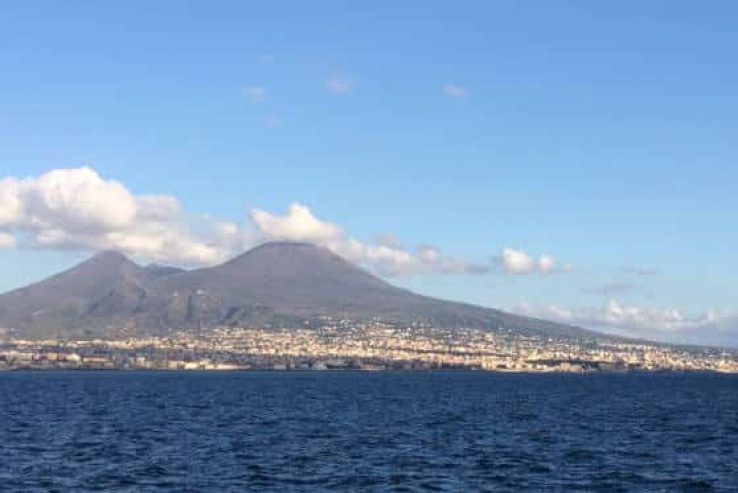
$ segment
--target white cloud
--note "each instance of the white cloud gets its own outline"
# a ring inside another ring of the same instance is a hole
[[[243,89],[245,95],[251,103],[255,104],[259,104],[264,102],[266,98],[266,89],[261,86],[248,86]]]
[[[600,331],[624,336],[672,342],[687,343],[738,345],[738,312],[722,311],[712,309],[697,315],[691,315],[675,308],[665,308],[630,306],[613,299],[600,307],[565,308],[557,306],[550,306],[535,308],[523,303],[514,310],[525,315],[554,320]]]
[[[0,249],[9,249],[13,248],[18,244],[14,236],[8,233],[0,232]]]
[[[550,273],[555,269],[556,265],[555,260],[551,257],[547,255],[542,255],[538,260],[538,265],[537,263],[538,270],[542,273]]]
[[[182,212],[181,207],[177,199],[171,196],[165,195],[146,195],[138,197],[137,219],[145,221],[149,220],[160,221],[168,220],[176,217]]]
[[[429,246],[419,246],[414,251],[408,250],[399,245],[378,244],[373,246],[352,238],[338,240],[325,245],[339,255],[382,275],[391,276],[434,273],[439,274],[479,274],[491,272],[490,266],[470,263],[460,259],[443,255],[438,248]]]
[[[493,263],[477,264],[443,254],[437,247],[425,245],[412,249],[405,248],[397,237],[387,234],[379,235],[374,243],[366,243],[350,236],[339,226],[318,217],[305,205],[293,202],[285,214],[281,215],[258,209],[251,210],[248,224],[242,227],[230,221],[187,213],[176,198],[169,195],[135,194],[119,182],[103,178],[92,168],[54,169],[40,176],[21,179],[11,178],[0,180],[0,249],[17,246],[62,250],[93,250],[114,249],[137,258],[160,262],[191,266],[216,264],[262,242],[279,240],[308,242],[322,246],[374,272],[385,275],[396,275],[430,273],[447,274],[481,274],[496,270]],[[514,273],[548,273],[556,269],[554,260],[546,255],[534,260],[522,252],[506,249],[501,257],[505,270]]]
[[[518,250],[511,248],[504,248],[494,259],[501,270],[506,273],[517,275],[538,273],[543,274],[548,274],[560,271],[565,271],[569,270],[568,266],[558,269],[555,259],[548,255],[542,255],[537,259],[535,259],[524,251]]]
[[[418,259],[408,252],[404,250],[383,245],[367,245],[351,238],[347,243],[349,248],[347,252],[345,248],[346,244],[336,243],[327,246],[335,252],[357,263],[364,265],[381,274],[391,276],[403,274],[417,273]]]
[[[527,274],[533,272],[535,265],[534,260],[527,254],[521,251],[509,248],[504,248],[498,258],[498,260],[504,270],[509,273],[514,274]]]
[[[0,181],[0,225],[13,223],[20,214],[23,206],[20,199],[20,182],[12,178],[7,178]]]
[[[223,238],[208,231],[212,225],[205,223],[204,231],[199,234],[194,233],[176,198],[165,195],[135,195],[119,182],[103,179],[93,168],[77,168],[52,170],[38,177],[21,179],[7,178],[0,182],[0,227],[10,232],[15,244],[20,237],[23,243],[40,248],[94,250],[113,249],[132,255],[150,259],[197,265],[213,263],[225,259],[231,252],[222,244]]]
[[[437,248],[429,246],[420,246],[413,252],[404,248],[395,236],[384,234],[379,236],[378,244],[368,244],[348,236],[344,230],[335,224],[320,219],[313,214],[308,207],[298,203],[293,203],[285,215],[277,215],[261,210],[253,210],[250,217],[257,237],[266,240],[302,241],[324,246],[339,255],[376,273],[387,276],[427,273],[464,273],[477,274],[491,271],[490,266],[471,264],[465,261],[442,255]]]
[[[455,84],[445,84],[442,88],[443,94],[449,97],[459,99],[467,97],[469,93],[468,89],[462,86]]]
[[[297,203],[290,204],[288,213],[283,216],[276,215],[263,210],[256,209],[251,212],[251,219],[260,234],[270,240],[278,240],[308,242],[320,244],[325,244],[342,237],[343,233],[339,227],[331,223],[320,220],[314,216],[307,206]]]
[[[392,275],[409,272],[410,268],[418,263],[417,259],[407,252],[399,248],[382,244],[376,245],[368,245],[355,239],[347,237],[346,233],[337,225],[317,218],[308,207],[298,203],[293,203],[285,215],[277,215],[261,210],[253,210],[250,215],[252,223],[255,227],[257,236],[269,241],[294,241],[307,242],[323,246],[351,261],[386,275]]]
[[[427,245],[422,245],[417,248],[418,256],[420,260],[423,264],[432,265],[437,263],[441,258],[439,250],[435,247]]]
[[[111,180],[105,181],[91,168],[79,168],[77,169],[60,169],[51,171],[34,180],[22,180],[20,189],[25,207],[23,220],[31,224],[46,228],[61,224],[73,231],[107,230],[118,228],[135,220],[139,205],[134,197],[121,183]]]
[[[343,74],[334,74],[327,79],[326,84],[326,88],[332,93],[341,95],[346,94],[352,92],[355,86],[355,80],[351,76]]]
[[[376,242],[381,245],[387,246],[389,247],[402,249],[403,247],[402,243],[396,235],[389,233],[381,233],[376,235]]]

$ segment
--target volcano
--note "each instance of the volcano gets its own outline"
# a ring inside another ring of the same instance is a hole
[[[41,338],[52,337],[114,337],[123,331],[150,334],[163,333],[170,330],[193,330],[221,326],[302,327],[306,321],[324,317],[364,320],[377,319],[400,324],[423,323],[437,327],[454,328],[464,327],[515,332],[520,334],[564,338],[593,338],[598,334],[583,329],[507,313],[503,311],[423,296],[395,286],[338,256],[328,249],[310,244],[280,242],[263,244],[220,265],[188,271],[178,269],[142,267],[118,252],[102,252],[75,267],[40,282],[0,295],[0,327],[12,329],[15,337]]]

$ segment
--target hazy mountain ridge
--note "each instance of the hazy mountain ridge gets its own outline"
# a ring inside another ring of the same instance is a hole
[[[394,286],[345,260],[324,248],[302,243],[266,243],[220,265],[189,271],[158,266],[143,268],[116,252],[103,252],[71,269],[29,286],[0,295],[0,327],[14,328],[17,336],[40,337],[82,335],[111,336],[124,327],[139,332],[159,332],[169,329],[194,329],[224,325],[299,325],[306,319],[324,315],[357,319],[379,318],[404,323],[422,321],[445,327],[505,328],[529,334],[575,337],[593,337],[595,333],[560,324],[518,316],[497,310],[422,296]]]
[[[156,276],[166,276],[179,273],[186,272],[186,270],[178,267],[170,266],[153,263],[146,266],[145,269],[150,273]]]

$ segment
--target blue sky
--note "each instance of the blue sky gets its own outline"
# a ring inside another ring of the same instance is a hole
[[[426,244],[461,262],[492,266],[487,274],[450,273],[434,268],[393,272],[393,282],[428,294],[543,315],[569,313],[570,321],[652,336],[648,321],[662,326],[666,338],[689,330],[692,341],[715,319],[732,320],[735,315],[736,244],[738,74],[732,48],[738,45],[736,2],[501,2],[374,2],[361,6],[347,2],[117,2],[8,2],[0,7],[0,178],[36,180],[53,170],[89,167],[102,181],[115,180],[134,196],[156,194],[174,197],[189,219],[218,218],[247,229],[254,208],[282,218],[294,201],[304,205],[316,219],[340,227],[343,235],[376,247],[378,235],[394,235],[409,253]],[[0,250],[0,290],[16,287],[66,267],[102,244],[87,240],[41,244],[29,219],[0,228],[14,237],[14,247]],[[513,273],[498,265],[504,248],[526,253],[535,262],[542,255],[552,256],[560,266],[550,272]],[[677,311],[685,324],[661,324]],[[130,248],[128,252],[145,261],[154,256]],[[737,323],[716,332],[738,332]]]

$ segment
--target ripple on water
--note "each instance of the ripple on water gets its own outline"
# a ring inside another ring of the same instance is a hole
[[[114,373],[0,373],[0,441],[3,457],[0,463],[0,485],[10,491],[388,491],[487,491],[526,490],[593,491],[738,491],[738,378],[730,376],[698,375],[499,375],[476,372],[422,373]]]

